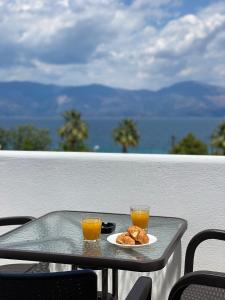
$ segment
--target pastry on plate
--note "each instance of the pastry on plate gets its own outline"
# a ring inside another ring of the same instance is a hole
[[[116,239],[116,243],[121,244],[129,245],[142,244],[146,244],[149,242],[149,238],[145,231],[146,230],[144,230],[137,226],[129,226],[126,233],[125,231],[124,233],[118,235]]]
[[[116,242],[120,244],[133,245],[135,245],[135,240],[131,237],[130,236],[126,231],[125,233],[123,233],[117,236]]]
[[[144,229],[141,228],[137,226],[129,226],[127,230],[130,236],[138,243],[143,244],[147,244],[149,242],[149,238]]]
[[[142,229],[140,227],[136,226],[129,226],[127,230],[127,231],[131,237],[137,241],[137,240],[139,233]]]
[[[141,244],[147,244],[149,242],[149,238],[147,234],[146,234],[144,230],[141,230],[138,235],[137,237],[137,241]]]

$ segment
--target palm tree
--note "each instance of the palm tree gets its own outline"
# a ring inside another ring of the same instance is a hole
[[[220,154],[225,155],[225,119],[214,131],[211,137],[211,141],[212,145],[216,150],[216,154]]]
[[[88,150],[87,146],[84,144],[84,140],[87,139],[88,135],[88,127],[86,123],[86,122],[81,119],[81,115],[78,111],[74,110],[70,110],[63,113],[64,123],[64,125],[58,130],[59,134],[62,139],[63,140],[62,145],[63,150],[68,151],[84,151]]]
[[[137,127],[136,123],[133,120],[129,119],[124,119],[124,120],[120,122],[118,127],[113,130],[113,135],[114,141],[122,146],[122,151],[123,153],[127,153],[128,151],[128,147],[132,146],[133,147],[137,146],[139,144],[140,136]]]

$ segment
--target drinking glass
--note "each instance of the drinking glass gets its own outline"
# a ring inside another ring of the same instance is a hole
[[[150,215],[150,207],[148,206],[142,205],[138,205],[136,206],[131,206],[130,209],[130,213],[133,226],[134,225],[139,227],[143,229],[147,232],[148,228],[149,219]]]
[[[83,233],[83,236],[84,240],[89,241],[96,241],[99,239],[101,231],[102,220],[97,216],[91,215],[86,215],[82,218],[81,223],[81,225]]]

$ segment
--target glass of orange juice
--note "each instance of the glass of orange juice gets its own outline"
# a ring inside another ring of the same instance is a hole
[[[83,217],[81,221],[81,225],[83,233],[83,236],[84,240],[89,241],[96,241],[99,239],[101,231],[102,220],[97,216],[91,215],[87,215]]]
[[[148,206],[140,205],[136,205],[138,206],[133,206],[130,208],[130,212],[131,216],[132,224],[139,227],[143,229],[147,232],[148,231],[148,227],[150,214],[150,207]]]

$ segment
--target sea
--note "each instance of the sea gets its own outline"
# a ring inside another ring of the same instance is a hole
[[[129,148],[129,152],[136,153],[164,154],[169,153],[173,137],[175,137],[175,142],[177,142],[188,133],[192,132],[200,139],[210,146],[210,137],[213,131],[223,119],[216,118],[178,118],[174,119],[170,118],[153,118],[149,119],[135,119],[140,135],[140,142],[138,146],[134,148]],[[121,147],[114,142],[112,136],[112,132],[115,127],[117,127],[121,119],[115,119],[106,118],[102,119],[85,119],[89,128],[89,137],[86,142],[92,151],[101,152],[121,152]],[[0,118],[0,127],[5,128],[13,128],[19,125],[30,124],[34,125],[40,128],[45,128],[49,130],[52,140],[52,149],[58,150],[60,139],[57,133],[58,128],[63,125],[63,118]]]

